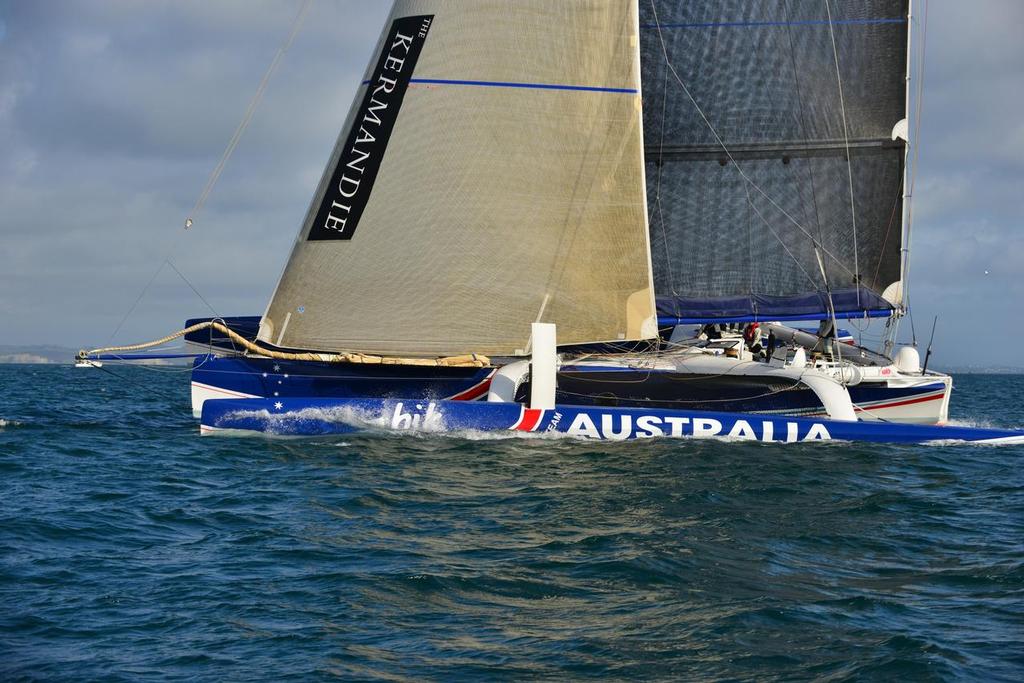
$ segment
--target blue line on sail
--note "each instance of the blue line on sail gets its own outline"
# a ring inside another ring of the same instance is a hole
[[[826,20],[806,20],[804,21],[765,21],[745,22],[741,21],[727,22],[679,23],[642,24],[641,28],[646,29],[667,28],[703,28],[726,27],[770,27],[793,26],[827,26],[830,22]],[[832,25],[866,25],[889,24],[904,24],[908,20],[900,18],[849,19],[845,20],[832,20]]]
[[[595,86],[586,86],[555,84],[506,82],[459,80],[412,78],[409,83],[419,84],[465,85],[472,86],[555,90],[620,93],[637,94],[638,90],[630,88],[619,88]],[[370,81],[365,79],[361,85],[368,85]]]

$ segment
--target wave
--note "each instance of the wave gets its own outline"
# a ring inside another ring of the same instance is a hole
[[[266,433],[274,435],[287,435],[292,433],[291,425],[312,421],[347,426],[360,431],[384,431],[388,427],[385,416],[371,414],[348,406],[333,408],[309,408],[281,413],[272,413],[266,409],[233,411],[224,416],[230,420],[255,420],[261,423]]]
[[[259,421],[267,434],[273,436],[289,436],[294,434],[294,427],[304,422],[319,422],[350,427],[353,432],[387,435],[438,436],[475,441],[487,441],[517,439],[533,439],[586,441],[588,439],[559,432],[528,432],[512,430],[502,431],[490,431],[470,429],[452,429],[447,426],[442,415],[437,413],[428,414],[425,420],[412,429],[398,430],[392,428],[389,417],[377,413],[360,410],[350,406],[331,408],[309,408],[283,413],[272,413],[266,409],[234,411],[224,416],[229,419],[247,419]],[[227,428],[224,432],[236,432]],[[248,432],[238,431],[243,434]]]
[[[993,423],[990,419],[974,418],[967,418],[963,419],[951,419],[946,422],[947,426],[989,429],[1004,429],[1007,427]]]

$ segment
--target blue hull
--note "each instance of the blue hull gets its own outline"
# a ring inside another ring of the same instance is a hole
[[[434,399],[476,400],[486,395],[493,368],[429,367],[397,365],[349,364],[303,361],[285,361],[237,356],[218,358],[200,358],[195,362],[191,378],[192,383],[219,390],[226,394],[257,396],[270,399],[292,397],[338,398],[423,396]]]
[[[621,440],[656,437],[727,438],[787,443],[809,441],[840,440],[897,443],[920,443],[940,441],[958,441],[1005,444],[1024,444],[1024,431],[872,422],[843,422],[820,419],[699,411],[559,405],[553,411],[530,410],[519,404],[417,399],[341,399],[279,398],[209,400],[203,405],[201,427],[204,433],[227,430],[290,436],[316,436],[370,430],[418,431],[446,433],[491,432],[553,433],[592,439]]]

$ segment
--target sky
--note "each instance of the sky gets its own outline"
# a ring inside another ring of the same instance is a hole
[[[56,344],[74,347],[147,340],[178,329],[188,316],[261,314],[276,283],[391,4],[380,0],[315,0],[292,47],[277,68],[249,127],[190,231],[181,229],[301,6],[297,0],[80,0],[0,0],[0,345]],[[915,180],[910,289],[917,338],[927,338],[933,315],[940,315],[934,357],[936,365],[1023,365],[1020,339],[1024,339],[1024,150],[1024,3],[1019,0],[930,0],[918,169]],[[185,279],[165,265],[125,323],[119,325],[167,255]]]

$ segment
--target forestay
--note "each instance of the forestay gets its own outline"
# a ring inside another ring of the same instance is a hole
[[[643,174],[637,5],[627,2],[399,0],[394,6],[275,293],[261,322],[260,340],[285,347],[412,356],[470,353],[509,355],[528,351],[531,321],[555,322],[562,344],[649,338],[656,335]]]
[[[893,129],[906,115],[907,2],[884,0],[719,0],[688,2],[640,0],[646,166],[654,274],[660,312],[664,317],[689,320],[816,318],[830,315],[829,290],[838,316],[887,315],[899,301],[905,140],[893,138]]]

